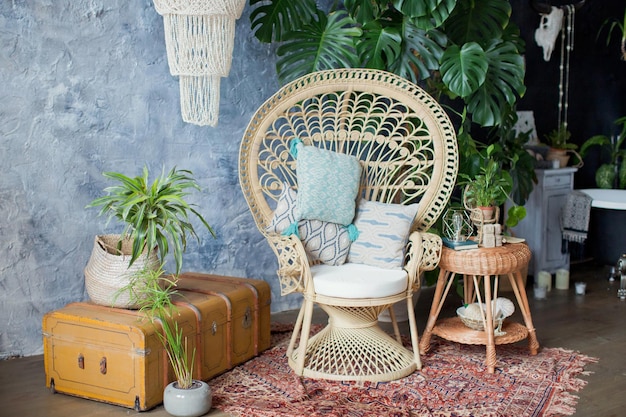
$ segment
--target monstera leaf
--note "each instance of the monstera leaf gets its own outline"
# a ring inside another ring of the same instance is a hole
[[[485,52],[480,45],[474,42],[470,42],[460,47],[456,45],[449,46],[443,55],[440,69],[443,81],[450,91],[462,97],[467,97],[478,89],[484,82],[489,68]]]
[[[385,0],[361,1],[363,0],[344,0],[344,5],[352,18],[359,24],[366,24],[369,22],[379,19],[384,11],[387,9],[387,1]]]
[[[260,3],[252,12],[250,16],[252,31],[256,29],[255,36],[262,42],[268,43],[274,41],[282,41],[287,33],[298,29],[311,21],[311,17],[315,15],[317,9],[315,0],[275,0],[268,4],[264,4],[266,0],[250,0],[250,5],[254,6]]]
[[[392,3],[394,7],[405,15],[414,20],[416,26],[424,30],[428,30],[438,27],[444,23],[454,9],[457,3],[457,0],[424,0],[420,1],[410,0],[394,0]]]
[[[386,69],[400,57],[401,53],[401,41],[400,28],[396,26],[383,26],[380,21],[373,21],[363,26],[364,34],[357,46],[357,50],[361,65],[367,68],[380,69]]]
[[[352,18],[344,11],[336,11],[327,16],[320,11],[317,15],[317,20],[306,25],[300,30],[288,33],[284,37],[285,42],[278,48],[277,54],[280,58],[277,63],[277,69],[279,80],[283,83],[290,81],[312,72],[329,69],[356,67],[358,63],[355,47],[355,39],[361,35],[361,30],[355,26]]]
[[[443,47],[447,41],[446,35],[435,29],[427,31],[418,28],[411,19],[405,17],[401,28],[402,44],[402,52],[398,59],[394,62],[390,63],[389,70],[416,83],[419,81],[430,77],[431,72],[439,69],[439,61],[443,54]]]
[[[507,41],[499,41],[493,43],[492,47],[485,52],[488,64],[488,68],[484,82],[479,87],[467,100],[468,111],[472,114],[473,121],[483,126],[494,126],[502,122],[502,110],[511,106],[525,93],[525,87],[523,81],[525,72],[523,59],[515,45]]]
[[[496,0],[484,0],[480,1],[470,0],[458,0],[456,7],[445,23],[445,31],[451,41],[457,45],[461,45],[471,41],[478,42],[484,49],[494,39],[502,37],[503,32],[506,27],[510,23],[511,7],[508,1]]]

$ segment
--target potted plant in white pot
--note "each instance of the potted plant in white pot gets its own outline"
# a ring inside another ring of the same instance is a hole
[[[164,389],[163,402],[165,410],[170,414],[176,417],[196,417],[206,414],[212,407],[212,393],[208,383],[193,378],[193,372],[195,360],[195,349],[191,349],[181,327],[179,327],[176,318],[177,314],[177,308],[172,302],[172,296],[177,293],[176,287],[177,275],[165,273],[162,264],[155,268],[145,268],[133,274],[127,286],[118,290],[118,294],[131,293],[131,302],[135,303],[146,318],[158,328],[156,333],[162,343],[175,377],[174,381],[169,383]]]
[[[119,288],[126,287],[131,276],[144,268],[146,264],[153,269],[164,262],[168,253],[172,252],[176,266],[176,273],[180,272],[182,264],[182,255],[186,248],[188,235],[200,239],[190,219],[190,213],[198,218],[214,238],[215,232],[199,212],[185,200],[189,189],[201,190],[190,170],[179,170],[175,167],[168,172],[163,171],[150,185],[148,168],[144,166],[142,175],[132,178],[118,172],[104,172],[105,177],[119,183],[104,189],[105,195],[95,199],[87,207],[102,207],[98,215],[107,215],[110,220],[115,218],[125,225],[121,235],[105,235],[97,236],[91,256],[85,270],[86,290],[94,303],[124,308],[137,308],[131,301],[133,288],[125,294],[118,293]]]

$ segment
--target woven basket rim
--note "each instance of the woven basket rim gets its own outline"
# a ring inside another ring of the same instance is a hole
[[[482,319],[479,320],[467,317],[462,314],[466,307],[462,306],[456,309],[456,314],[466,326],[475,330],[484,330],[484,327]],[[493,318],[494,328],[501,324],[504,320],[504,318]]]

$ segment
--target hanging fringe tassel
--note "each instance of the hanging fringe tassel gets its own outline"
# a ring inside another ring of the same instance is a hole
[[[297,159],[298,151],[298,145],[303,144],[302,140],[298,138],[296,138],[292,140],[290,147],[290,152],[294,159]]]
[[[351,242],[353,242],[357,240],[359,236],[360,233],[357,228],[354,224],[349,224],[351,225],[345,226],[348,232],[349,238]]]
[[[220,76],[212,76],[180,76],[179,82],[180,86],[180,101],[182,117],[185,122],[200,125],[216,126],[218,122],[220,95]]]
[[[299,232],[298,221],[296,221],[292,223],[282,232],[283,237],[284,236],[294,235],[299,238],[300,238]]]

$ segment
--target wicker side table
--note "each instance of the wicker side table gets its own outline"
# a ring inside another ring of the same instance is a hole
[[[494,373],[496,362],[496,345],[516,342],[528,338],[530,354],[536,355],[539,348],[521,273],[527,266],[531,257],[531,253],[526,243],[515,243],[493,248],[485,248],[457,251],[444,247],[439,265],[440,271],[427,325],[420,342],[420,354],[429,351],[431,335],[435,334],[445,339],[466,344],[481,344],[486,346],[486,365],[489,373]],[[524,320],[524,324],[506,321],[501,328],[506,334],[495,336],[491,308],[486,309],[486,327],[484,331],[473,330],[463,324],[458,317],[450,318],[437,321],[438,317],[456,274],[462,274],[464,281],[464,295],[465,303],[471,303],[477,295],[481,295],[479,281],[483,281],[484,298],[481,299],[487,306],[491,306],[491,300],[497,298],[499,276],[504,275],[508,277]]]

